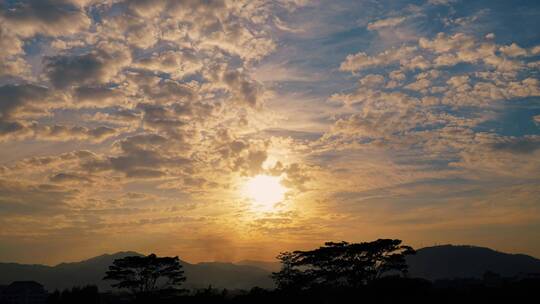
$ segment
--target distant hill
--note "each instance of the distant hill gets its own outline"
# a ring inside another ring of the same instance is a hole
[[[234,264],[241,265],[251,266],[263,269],[270,272],[276,272],[280,270],[281,268],[281,263],[277,261],[275,262],[263,261],[247,260],[244,260],[237,262]]]
[[[427,247],[418,250],[416,255],[408,257],[407,260],[411,277],[418,277],[431,280],[459,278],[480,278],[488,270],[506,277],[510,277],[522,274],[531,273],[540,273],[540,260],[530,256],[521,254],[509,254],[496,251],[488,248],[469,246],[444,245],[442,246]]]
[[[142,255],[135,252],[120,252],[113,254],[106,254],[79,262],[69,263],[62,263],[55,266],[31,265],[12,263],[0,263],[0,285],[6,285],[13,281],[34,280],[44,285],[47,290],[52,291],[56,289],[62,289],[90,284],[96,285],[102,290],[111,290],[110,282],[102,280],[109,266],[116,259],[127,256]],[[183,266],[187,280],[185,284],[185,288],[202,288],[210,286],[217,288],[240,289],[249,289],[255,286],[267,288],[272,288],[273,284],[268,271],[256,267],[245,265],[237,265],[229,263],[206,263],[192,264],[182,261]]]
[[[469,246],[459,246],[445,245],[419,249],[416,255],[407,258],[411,277],[418,277],[432,280],[458,278],[479,278],[488,270],[508,277],[528,273],[540,273],[540,260],[526,255],[501,253],[488,248]],[[62,289],[90,284],[96,285],[102,290],[111,290],[110,282],[101,280],[114,259],[141,254],[134,252],[121,252],[113,254],[106,254],[79,262],[65,263],[53,266],[15,264],[17,263],[0,263],[0,285],[6,285],[14,281],[34,280],[44,285],[47,290]],[[279,263],[246,260],[236,263],[229,263],[211,262],[192,264],[182,261],[187,280],[185,284],[185,288],[204,288],[210,285],[215,288],[240,289],[249,289],[256,286],[267,288],[273,288],[273,283],[270,277],[270,273],[279,270]]]

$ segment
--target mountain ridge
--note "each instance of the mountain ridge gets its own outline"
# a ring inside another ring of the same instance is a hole
[[[540,260],[525,254],[510,254],[483,247],[468,245],[452,245],[448,244],[421,248],[417,250],[417,254],[407,257],[410,276],[433,280],[460,278],[481,278],[486,271],[491,271],[506,276],[514,276],[526,273],[540,273]],[[0,263],[0,285],[22,280],[32,280],[40,282],[49,290],[62,289],[91,284],[96,285],[102,290],[111,290],[110,282],[102,280],[105,272],[115,259],[129,256],[142,254],[132,251],[121,251],[116,253],[100,255],[77,262],[60,263],[53,266],[36,264]],[[187,279],[185,283],[185,288],[204,288],[210,286],[216,288],[239,289],[249,289],[256,286],[267,288],[274,288],[273,282],[270,277],[271,272],[278,271],[280,266],[279,262],[245,260],[234,263],[228,262],[209,262],[191,263],[181,260]]]
[[[116,259],[136,255],[143,256],[143,254],[132,251],[123,251],[115,253],[101,255],[76,262],[60,263],[53,266],[37,264],[0,263],[0,285],[8,284],[13,281],[35,280],[43,284],[47,290],[65,289],[74,286],[79,286],[91,284],[98,286],[102,290],[111,290],[110,282],[102,280],[109,266]],[[240,289],[248,289],[256,285],[266,288],[273,288],[273,283],[265,270],[250,266],[230,263],[212,262],[204,262],[194,264],[181,260],[187,279],[184,285],[188,288],[204,288],[210,285],[217,288]]]
[[[449,279],[458,278],[481,278],[486,271],[494,272],[503,276],[510,277],[527,273],[540,273],[540,259],[524,254],[518,254],[506,253],[498,251],[485,247],[469,245],[454,245],[449,244],[421,248],[418,250],[416,255],[407,257],[407,261],[411,275],[431,280]]]

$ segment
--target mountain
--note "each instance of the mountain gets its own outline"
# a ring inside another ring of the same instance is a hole
[[[481,247],[444,245],[419,249],[416,255],[407,258],[411,277],[418,277],[432,280],[458,278],[480,278],[487,271],[491,271],[507,277],[529,273],[540,273],[540,260],[521,254],[508,254]],[[6,285],[13,281],[32,280],[42,283],[49,291],[91,284],[96,285],[102,290],[111,290],[110,283],[102,279],[108,267],[115,259],[141,254],[134,252],[120,252],[115,254],[106,254],[79,262],[71,263],[64,263],[54,266],[15,264],[17,263],[0,263],[0,285]],[[247,260],[236,263],[209,262],[193,264],[182,261],[187,280],[185,284],[185,288],[203,288],[211,285],[216,288],[239,289],[249,289],[256,286],[267,288],[273,288],[273,283],[270,277],[270,273],[279,270],[279,263]]]
[[[69,263],[62,263],[52,267],[43,265],[28,265],[13,263],[0,263],[0,285],[15,281],[33,280],[39,282],[44,285],[47,290],[51,291],[57,289],[61,289],[90,284],[95,284],[101,289],[111,289],[110,282],[100,280],[104,277],[105,272],[114,259],[122,258],[126,256],[141,255],[135,252],[120,252],[112,255],[106,254],[79,262]]]
[[[519,254],[509,254],[496,251],[488,248],[469,246],[441,245],[443,246],[428,247],[417,250],[417,254],[413,256],[408,256],[407,261],[411,277],[418,277],[431,280],[459,278],[481,278],[486,271],[490,271],[501,275],[505,277],[510,277],[522,274],[533,273],[540,273],[540,260],[527,255]]]
[[[13,281],[33,280],[42,283],[48,291],[91,284],[96,285],[102,290],[111,290],[110,282],[102,280],[109,266],[116,259],[127,256],[142,255],[135,252],[121,252],[113,254],[106,254],[79,262],[69,263],[62,263],[55,266],[17,264],[18,263],[0,263],[0,285],[6,285]],[[273,284],[268,271],[248,265],[237,265],[230,263],[221,263],[215,262],[191,264],[181,260],[187,279],[185,283],[185,288],[204,288],[210,285],[216,288],[239,289],[249,289],[255,286],[266,288],[272,288]]]
[[[276,272],[280,270],[281,266],[280,262],[259,261],[251,260],[244,260],[237,262],[234,264],[241,265],[251,266],[263,269],[269,272]]]

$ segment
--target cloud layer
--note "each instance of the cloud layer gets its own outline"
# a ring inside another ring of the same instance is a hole
[[[375,4],[370,1],[274,1],[72,0],[0,1],[0,171],[0,248],[7,247],[0,260],[51,262],[126,249],[182,255],[189,260],[260,258],[270,259],[281,250],[300,248],[332,239],[363,240],[379,237],[400,237],[415,245],[443,242],[473,243],[540,254],[540,247],[526,245],[538,238],[527,230],[540,222],[538,194],[540,170],[540,86],[539,73],[540,37],[505,18],[501,11],[514,8],[490,6],[487,0],[473,4],[462,1],[391,1]],[[286,200],[262,211],[241,194],[242,183],[258,174],[280,176],[287,189]],[[523,16],[523,25],[535,23],[537,4],[523,3],[533,13]],[[501,241],[504,233],[521,233],[523,241]],[[48,256],[29,253],[28,248],[49,249]],[[77,248],[68,255],[59,248]],[[489,237],[470,237],[484,232]]]

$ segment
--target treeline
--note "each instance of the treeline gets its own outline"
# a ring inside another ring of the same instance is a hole
[[[181,287],[186,279],[178,257],[159,257],[155,255],[127,257],[115,260],[109,268],[104,279],[113,281],[112,286],[124,291],[119,293],[99,293],[96,287],[90,286],[52,293],[49,299],[49,304],[77,303],[88,304],[153,303],[311,303],[394,303],[398,302],[433,303],[451,303],[476,301],[480,303],[493,302],[521,303],[538,297],[537,293],[540,288],[540,278],[506,279],[488,272],[483,280],[455,280],[435,282],[408,277],[408,269],[405,257],[415,253],[414,249],[395,239],[380,239],[375,241],[362,243],[329,242],[314,250],[304,251],[283,252],[278,257],[282,265],[281,270],[272,274],[277,289],[269,290],[254,288],[248,291],[234,291],[209,288],[189,291]]]
[[[536,303],[539,298],[540,279],[507,279],[496,286],[491,285],[480,279],[449,280],[435,283],[421,279],[386,277],[374,281],[367,285],[357,289],[337,288],[309,290],[294,293],[277,290],[267,290],[259,288],[254,288],[248,291],[231,291],[209,287],[205,289],[194,290],[186,294],[170,297],[162,297],[158,296],[152,299],[138,300],[127,294],[98,293],[95,285],[51,294],[48,303],[53,304],[69,304],[73,303],[88,304],[122,304],[141,303],[174,304],[190,303],[195,304],[228,303],[233,304],[302,303],[325,304],[350,303],[512,303]],[[92,290],[96,292],[89,295],[88,290]]]

